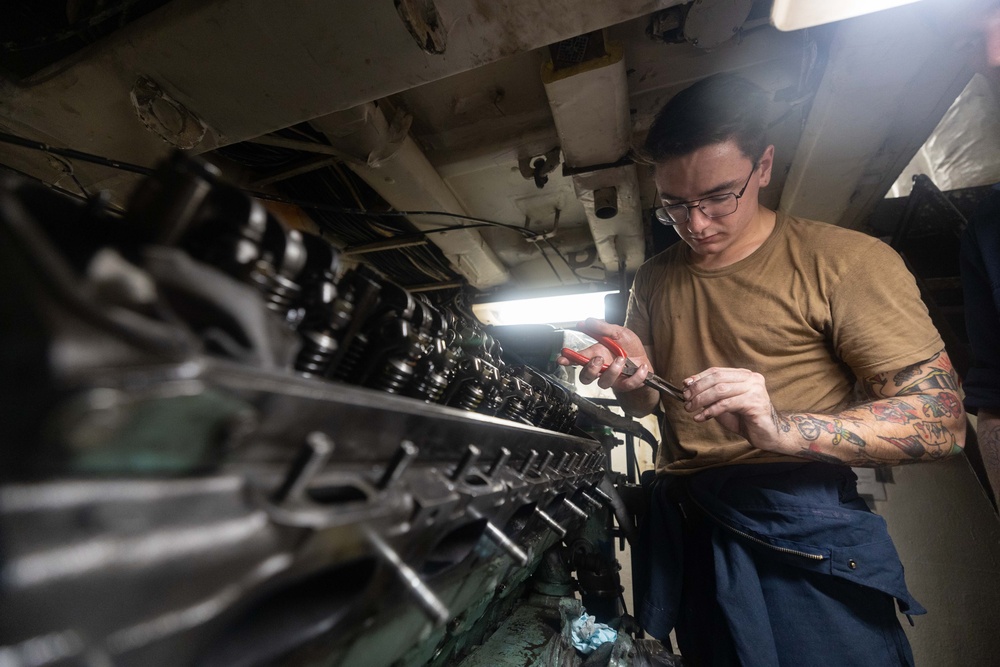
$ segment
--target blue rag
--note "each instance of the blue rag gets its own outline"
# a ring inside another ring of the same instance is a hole
[[[596,618],[585,613],[571,623],[571,637],[573,646],[583,654],[588,655],[604,643],[613,642],[617,639],[617,632],[605,624],[595,622]]]

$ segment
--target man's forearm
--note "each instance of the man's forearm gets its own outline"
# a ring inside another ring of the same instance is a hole
[[[626,392],[614,391],[615,395],[626,414],[635,417],[642,417],[653,412],[659,402],[660,395],[659,392],[651,388],[643,386],[637,389]]]
[[[881,399],[855,406],[834,415],[807,413],[779,413],[774,409],[772,417],[781,436],[780,452],[811,459],[867,467],[933,460],[961,451],[964,445],[966,421],[964,411],[957,395],[952,390],[931,390],[923,393]],[[998,440],[1000,440],[1000,424],[998,424]]]
[[[995,499],[1000,499],[1000,410],[988,410],[980,409],[978,414],[977,431],[979,446],[982,458]]]

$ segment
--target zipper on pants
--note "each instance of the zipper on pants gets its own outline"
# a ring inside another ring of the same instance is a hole
[[[761,546],[782,553],[806,558],[811,560],[820,561],[825,560],[827,556],[817,554],[813,554],[771,544],[755,536],[731,526],[718,518],[710,512],[694,498],[692,494],[688,491],[687,495],[694,504],[708,517],[716,524],[724,528],[730,532]]]

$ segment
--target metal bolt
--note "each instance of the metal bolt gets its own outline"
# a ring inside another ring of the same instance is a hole
[[[522,567],[527,566],[529,559],[528,554],[515,543],[499,528],[491,522],[487,521],[486,526],[486,534],[499,546],[506,551],[509,556]]]
[[[576,505],[567,499],[563,499],[563,504],[567,507],[574,513],[586,520],[588,516],[586,512]]]
[[[323,433],[317,431],[309,434],[304,445],[290,467],[282,484],[272,496],[272,500],[277,503],[301,498],[312,479],[322,468],[333,451],[334,447],[333,441]]]
[[[367,536],[370,544],[374,547],[381,558],[387,562],[406,585],[408,589],[426,615],[437,625],[444,625],[450,616],[450,612],[440,599],[423,582],[417,573],[404,562],[397,553],[374,532],[368,532]]]
[[[397,481],[411,461],[416,457],[419,451],[413,442],[407,440],[402,442],[377,484],[379,489],[384,490]]]
[[[491,479],[497,476],[511,455],[511,451],[505,447],[501,447],[500,451],[497,457],[494,461],[489,471],[489,476]]]
[[[595,498],[582,490],[580,494],[583,499],[595,509],[599,510],[603,508],[603,505]]]
[[[596,486],[591,490],[609,504],[613,501],[612,497],[599,487]]]
[[[554,456],[553,451],[547,451],[545,456],[541,462],[538,467],[539,474],[543,473],[550,463]]]
[[[532,450],[520,469],[520,473],[525,476],[538,456],[538,452],[536,450]]]
[[[481,451],[475,445],[469,444],[462,458],[456,467],[451,477],[452,482],[459,482],[465,478],[470,468],[479,458]]]
[[[561,526],[554,518],[542,510],[536,507],[534,512],[546,525],[549,528],[561,538],[565,537],[567,533],[566,529]]]

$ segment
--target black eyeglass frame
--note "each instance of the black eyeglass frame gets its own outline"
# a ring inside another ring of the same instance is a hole
[[[754,162],[752,169],[748,176],[744,185],[738,193],[732,192],[704,197],[700,199],[668,205],[661,206],[654,209],[654,217],[661,223],[667,226],[674,226],[686,224],[690,221],[690,209],[698,207],[708,218],[716,218],[730,215],[738,210],[739,202],[749,185],[750,180],[759,166],[759,162]],[[700,206],[704,200],[730,196],[734,197],[736,204],[731,212],[718,215],[710,215]],[[673,217],[668,213],[667,209],[674,209],[682,206],[685,211],[685,219],[681,221],[674,221]]]

